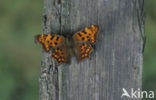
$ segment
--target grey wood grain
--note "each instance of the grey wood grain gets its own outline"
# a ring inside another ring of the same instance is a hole
[[[41,68],[40,83],[40,100],[123,100],[133,100],[126,97],[121,98],[122,88],[126,88],[129,92],[131,88],[137,89],[142,87],[142,70],[143,56],[144,34],[144,14],[143,12],[144,0],[44,0],[43,26],[43,32],[46,33],[67,34],[71,35],[80,30],[84,28],[93,24],[97,24],[100,25],[100,31],[98,37],[98,41],[96,44],[95,51],[92,53],[91,58],[82,62],[78,63],[74,57],[71,58],[71,64],[57,66],[55,61],[51,59],[51,52],[47,53],[43,51],[42,56]]]

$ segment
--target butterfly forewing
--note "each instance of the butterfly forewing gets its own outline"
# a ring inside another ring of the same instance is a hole
[[[65,39],[64,38],[63,36],[57,35],[45,34],[41,34],[36,36],[36,40],[43,45],[44,50],[48,52],[51,48],[54,48],[59,46],[63,44]]]
[[[90,27],[88,27],[76,33],[75,33],[73,37],[75,41],[80,42],[91,42],[89,43],[94,44],[96,41],[97,34],[99,30],[99,26],[97,25],[93,25]]]

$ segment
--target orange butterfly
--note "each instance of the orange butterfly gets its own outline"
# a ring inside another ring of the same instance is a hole
[[[45,51],[47,52],[51,50],[52,50],[52,58],[56,59],[56,60],[58,64],[63,63],[68,63],[69,61],[69,57],[73,55],[75,55],[76,56],[78,61],[80,61],[86,58],[89,58],[90,56],[90,54],[93,50],[92,45],[96,45],[95,44],[97,40],[97,34],[99,30],[99,26],[97,25],[93,25],[90,27],[88,27],[76,33],[71,37],[73,38],[68,37],[66,38],[63,36],[58,35],[54,34],[41,34],[36,36],[35,39],[40,43],[41,43]]]

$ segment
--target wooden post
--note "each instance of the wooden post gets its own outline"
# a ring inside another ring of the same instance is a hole
[[[135,91],[142,86],[142,65],[143,61],[144,29],[144,14],[143,12],[144,0],[44,0],[44,6],[43,21],[44,25],[43,29],[44,33],[70,34],[70,35],[84,28],[93,24],[97,24],[101,26],[98,38],[98,42],[95,50],[92,54],[91,59],[86,60],[80,63],[76,62],[75,58],[71,58],[71,64],[67,65],[63,65],[57,66],[54,60],[51,59],[51,53],[47,53],[43,51],[42,56],[41,70],[40,81],[40,100],[121,100],[122,88],[125,88],[128,92],[133,87]],[[130,100],[129,98],[123,97],[124,100]]]

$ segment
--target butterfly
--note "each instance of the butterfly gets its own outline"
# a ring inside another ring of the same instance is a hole
[[[93,50],[93,46],[97,41],[97,35],[99,31],[99,25],[93,25],[91,26],[86,28],[78,32],[71,36],[66,37],[61,35],[51,34],[40,34],[35,36],[35,40],[41,44],[42,44],[43,48],[46,52],[50,52],[48,51],[52,50],[52,55],[50,56],[56,60],[58,64],[69,63],[69,58],[72,56],[76,56],[78,62],[83,60],[87,58],[90,58],[90,55]]]

